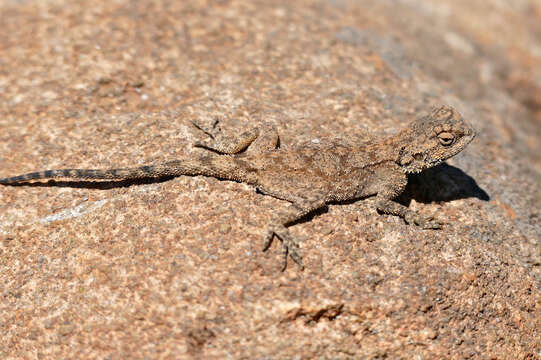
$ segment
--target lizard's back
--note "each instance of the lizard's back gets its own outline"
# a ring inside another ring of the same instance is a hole
[[[282,194],[300,195],[305,196],[310,193],[319,194],[324,193],[339,200],[363,195],[363,190],[375,173],[371,166],[387,159],[377,157],[369,143],[364,146],[356,146],[341,142],[328,142],[330,143],[313,144],[309,143],[290,149],[278,149],[256,154],[237,155],[235,158],[245,164],[256,176],[257,180],[255,185],[264,192],[282,198],[288,198]]]

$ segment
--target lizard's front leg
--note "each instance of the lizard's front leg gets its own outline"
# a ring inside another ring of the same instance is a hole
[[[259,126],[250,129],[239,134],[229,134],[225,135],[218,124],[218,120],[216,120],[210,129],[192,120],[192,124],[211,138],[203,140],[194,143],[194,146],[203,148],[223,154],[236,154],[246,150],[250,152],[260,152],[276,148],[278,144],[279,140],[278,134],[274,126],[270,124],[264,123]]]
[[[378,171],[377,179],[383,179],[381,184],[377,185],[376,209],[384,213],[399,216],[405,220],[409,224],[413,224],[419,226],[424,229],[439,229],[443,226],[439,221],[435,220],[431,217],[425,217],[409,209],[405,206],[393,201],[404,189],[407,183],[407,175],[403,173],[399,167],[394,164],[385,167]]]
[[[389,199],[383,194],[380,196],[378,193],[376,206],[378,210],[384,213],[395,215],[402,217],[408,224],[413,224],[419,226],[424,229],[441,229],[442,225],[439,221],[435,220],[431,217],[425,217],[419,214],[396,202]]]
[[[325,201],[316,199],[311,200],[302,199],[289,205],[289,207],[284,211],[276,215],[269,228],[266,236],[263,251],[266,251],[272,243],[274,236],[278,237],[282,241],[283,257],[283,264],[282,271],[286,270],[288,254],[302,269],[304,269],[302,258],[298,252],[299,246],[298,242],[290,233],[286,226],[291,224],[297,221],[309,213],[322,207],[325,205]]]

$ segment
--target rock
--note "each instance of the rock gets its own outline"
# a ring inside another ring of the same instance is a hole
[[[96,1],[92,2],[56,1],[5,1],[0,3],[0,177],[48,168],[129,166],[166,160],[198,151],[189,145],[200,136],[189,122],[194,119],[210,123],[220,118],[222,128],[237,132],[262,120],[273,122],[280,130],[282,146],[333,137],[380,136],[398,131],[413,117],[437,104],[452,104],[478,130],[478,136],[466,150],[445,164],[413,177],[400,201],[425,214],[433,214],[447,223],[441,231],[423,231],[373,210],[373,199],[333,206],[290,229],[302,242],[301,249],[307,268],[303,273],[291,262],[286,272],[280,273],[281,250],[276,242],[266,254],[261,252],[264,233],[273,212],[286,206],[285,202],[258,194],[246,185],[200,177],[99,184],[64,182],[0,188],[0,358],[96,358],[440,358],[535,358],[540,356],[541,215],[541,99],[541,1],[370,1],[366,0],[298,1]]]

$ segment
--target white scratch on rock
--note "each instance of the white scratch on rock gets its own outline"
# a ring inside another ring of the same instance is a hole
[[[95,201],[96,202],[82,204],[70,209],[66,209],[55,214],[47,216],[36,221],[42,224],[45,224],[56,221],[78,217],[95,210],[101,207],[108,202],[108,198],[103,200]]]

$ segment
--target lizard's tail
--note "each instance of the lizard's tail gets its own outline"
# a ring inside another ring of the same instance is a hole
[[[33,180],[62,178],[73,179],[104,180],[117,180],[147,178],[169,176],[192,175],[201,175],[238,181],[251,182],[255,181],[254,174],[243,161],[227,155],[215,155],[211,154],[197,158],[176,160],[156,165],[152,165],[130,168],[108,169],[103,170],[99,169],[71,169],[49,170],[29,173],[12,177],[0,178],[0,184],[13,184],[27,182]]]

